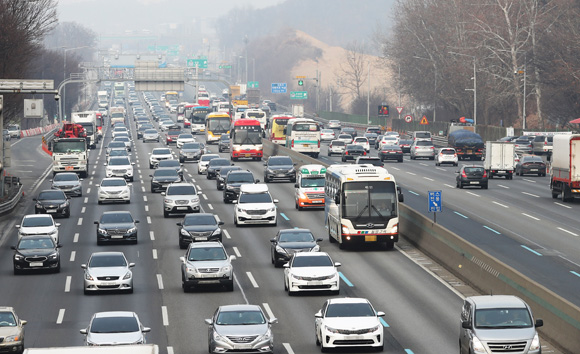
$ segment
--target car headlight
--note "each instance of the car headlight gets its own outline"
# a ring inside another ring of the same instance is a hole
[[[288,254],[288,251],[282,247],[278,245],[275,248],[278,253],[281,253]]]
[[[18,335],[12,335],[4,338],[4,341],[5,343],[10,342],[16,342],[21,341],[21,337]]]
[[[237,210],[238,213],[244,212],[244,210],[243,209],[238,207]]]
[[[380,324],[376,326],[368,329],[368,333],[371,333],[376,331],[380,329],[382,325],[380,325]]]
[[[472,344],[474,352],[475,353],[480,353],[485,354],[486,352],[485,346],[483,344],[475,335],[472,340]]]
[[[98,228],[98,233],[105,234],[105,235],[109,233],[108,232],[107,230],[102,228]]]
[[[328,326],[325,326],[326,331],[330,332],[331,333],[339,333],[338,329],[333,328]]]
[[[536,350],[540,349],[540,342],[538,334],[536,333],[531,343],[529,350]]]
[[[95,280],[94,279],[90,273],[89,272],[85,272],[85,279],[91,281]]]
[[[271,207],[273,208],[269,208],[268,211],[269,212],[275,212],[276,211],[276,207]]]
[[[303,277],[301,276],[296,275],[292,273],[290,273],[290,276],[295,279],[299,280],[303,280]]]
[[[196,196],[192,198],[191,201],[193,203],[198,203],[199,201],[199,197]]]
[[[317,245],[313,247],[313,249],[312,247],[310,251],[313,252],[318,252],[320,249],[320,245]]]
[[[164,203],[169,204],[173,204],[173,200],[169,199],[164,199]]]
[[[304,192],[300,191],[299,194],[299,198],[302,199],[306,199],[306,194]]]
[[[290,173],[295,171],[294,167],[290,168],[287,172],[289,172]]]
[[[49,235],[52,235],[57,234],[58,230],[56,229],[55,229],[51,231],[50,230]]]
[[[185,236],[189,236],[189,232],[182,228],[180,231],[180,234]]]
[[[67,207],[67,203],[66,202],[61,204],[60,205],[61,208]]]
[[[137,232],[137,228],[135,227],[130,228],[128,231],[127,229],[127,233],[132,233]]]
[[[20,261],[24,259],[24,256],[17,254],[14,256],[14,258],[16,261]]]
[[[189,264],[187,264],[186,267],[186,271],[189,273],[197,273],[197,269],[193,266]]]
[[[232,270],[232,265],[230,264],[225,266],[224,265],[221,269],[221,272],[228,273]]]
[[[221,229],[219,228],[215,230],[212,232],[212,235],[220,235],[221,233]]]
[[[52,260],[54,260],[58,258],[58,253],[54,252],[56,253],[50,254],[48,258]]]
[[[130,278],[132,277],[132,273],[133,272],[129,271],[124,275],[123,280],[131,279]]]
[[[342,233],[347,234],[349,233],[349,228],[343,225],[342,226]]]
[[[269,173],[275,173],[272,169],[268,168],[267,171]]]
[[[257,340],[260,341],[269,341],[273,339],[272,333],[270,329],[269,329]]]
[[[215,341],[225,342],[229,342],[229,340],[225,337],[220,335],[216,332],[214,330],[213,335]]]
[[[236,188],[234,186],[230,185],[226,185],[226,189],[229,190],[233,190]]]

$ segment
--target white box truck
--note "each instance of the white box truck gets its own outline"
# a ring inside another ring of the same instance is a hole
[[[99,91],[97,92],[98,98],[98,103],[99,107],[103,108],[107,108],[108,106],[108,92],[106,91]]]
[[[109,346],[87,346],[65,347],[39,348],[29,348],[24,350],[24,354],[158,354],[159,350],[158,346],[153,344],[144,344],[142,345],[131,345]]]
[[[574,134],[572,135],[554,135],[553,142],[553,147],[551,161],[551,178],[550,185],[552,198],[557,198],[559,194],[563,202],[567,202],[576,197],[580,197],[580,134]]]
[[[509,142],[491,141],[487,141],[486,144],[484,166],[489,179],[493,178],[495,176],[503,176],[507,179],[512,179],[515,167],[515,147],[514,143]]]
[[[304,116],[304,105],[302,104],[293,104],[292,107],[292,115],[297,118],[303,118]]]
[[[97,123],[97,117],[95,111],[88,111],[84,112],[73,112],[71,115],[71,122],[73,123],[82,125],[85,129],[87,137],[87,145],[94,149],[98,140]]]

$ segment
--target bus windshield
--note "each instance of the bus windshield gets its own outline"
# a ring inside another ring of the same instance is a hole
[[[191,123],[198,124],[204,124],[207,114],[210,113],[209,109],[195,109],[192,111],[191,118],[190,116]]]
[[[343,217],[360,223],[382,220],[386,221],[392,217],[397,217],[397,195],[394,182],[389,181],[367,181],[363,182],[351,182],[343,184],[343,193],[342,211]]]
[[[208,130],[213,132],[216,133],[225,133],[229,131],[230,127],[230,119],[226,117],[222,117],[224,118],[215,119],[217,118],[211,118],[208,122]]]
[[[260,144],[262,143],[261,139],[260,126],[241,126],[235,128],[235,133],[233,141],[233,144]]]

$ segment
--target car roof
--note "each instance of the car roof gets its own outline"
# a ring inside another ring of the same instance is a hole
[[[319,251],[315,252],[302,252],[294,253],[293,257],[330,257],[328,253],[326,252],[322,252]]]
[[[29,214],[28,215],[24,215],[23,218],[29,219],[36,218],[48,218],[53,219],[51,214]]]
[[[302,228],[298,228],[294,229],[283,229],[279,230],[279,233],[284,233],[301,232],[308,232],[312,233],[310,229]]]
[[[136,317],[136,315],[134,312],[126,311],[108,311],[106,312],[98,312],[94,314],[94,318],[119,317]]]
[[[5,306],[0,306],[0,312],[14,312],[14,311],[13,307]]]
[[[115,211],[106,211],[102,213],[102,215],[109,214],[131,214],[131,212],[130,211],[122,210],[117,210]]]
[[[120,251],[104,251],[100,252],[93,252],[90,257],[93,257],[98,256],[96,257],[103,256],[115,256],[120,255],[124,256],[124,253]]]
[[[190,243],[189,248],[196,248],[211,247],[215,247],[224,248],[223,244],[221,242],[217,241],[206,241],[204,242],[194,242]]]
[[[264,193],[269,191],[268,185],[264,184],[242,184],[240,188],[242,188],[239,190],[243,193]]]
[[[505,307],[514,308],[525,308],[526,306],[525,302],[517,296],[509,295],[484,295],[482,296],[476,296],[468,297],[468,299],[472,301],[478,309],[487,308],[501,308]]]
[[[234,305],[223,305],[219,307],[220,312],[225,311],[241,311],[256,310],[260,310],[261,312],[261,308],[259,305],[245,304],[238,304]]]
[[[365,298],[356,298],[346,297],[344,298],[334,298],[328,299],[328,300],[330,304],[341,303],[347,304],[348,303],[371,303]]]
[[[100,181],[111,180],[120,180],[127,181],[122,177],[106,177],[104,178]]]
[[[189,213],[184,216],[186,217],[194,217],[211,216],[216,217],[216,215],[211,213]]]

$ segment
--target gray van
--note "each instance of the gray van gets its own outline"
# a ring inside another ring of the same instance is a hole
[[[532,153],[535,155],[539,155],[548,154],[548,155],[552,152],[553,146],[553,136],[551,135],[545,136],[547,135],[537,135],[532,142]]]
[[[521,354],[541,354],[541,345],[536,328],[543,325],[543,321],[539,318],[534,321],[530,307],[521,299],[515,296],[508,295],[468,296],[464,301],[460,321],[460,354],[507,352]]]

